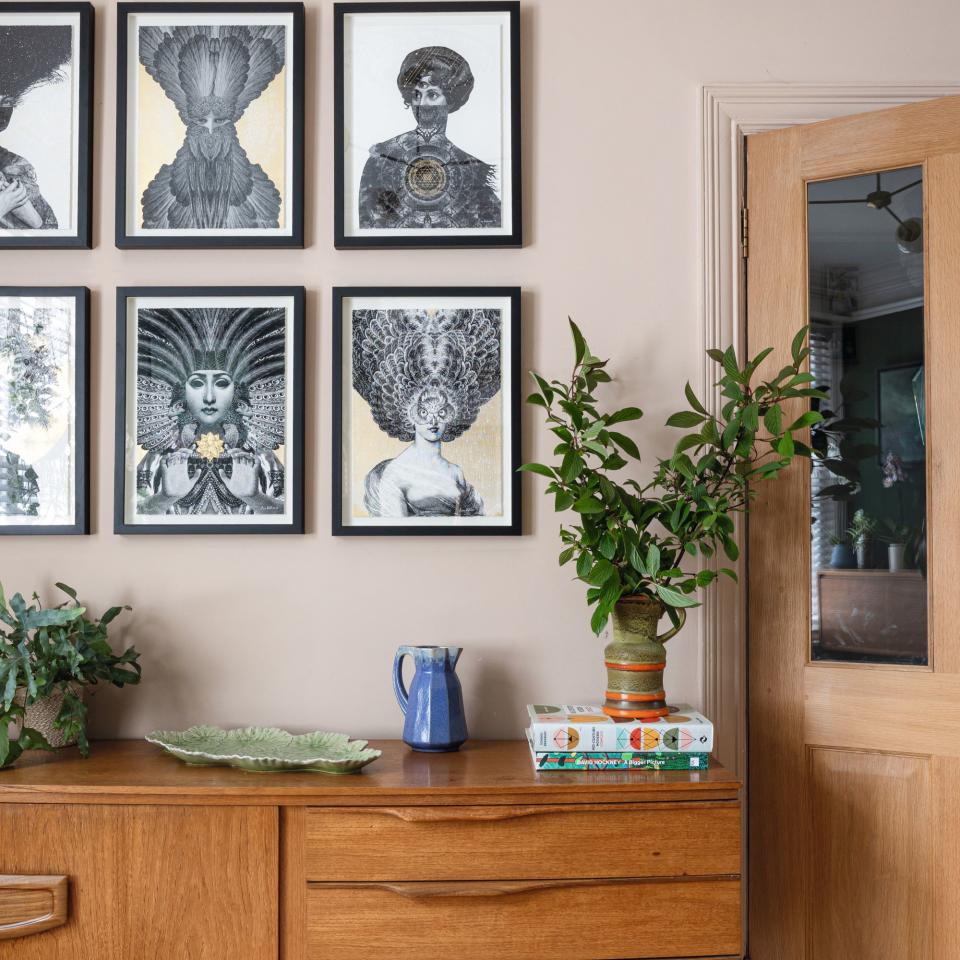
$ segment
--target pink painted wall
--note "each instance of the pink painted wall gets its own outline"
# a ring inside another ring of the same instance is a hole
[[[0,539],[0,578],[9,592],[38,590],[49,600],[55,579],[75,584],[95,609],[117,601],[135,606],[123,638],[142,650],[145,679],[139,690],[106,690],[93,701],[92,726],[99,736],[138,736],[150,729],[204,722],[337,729],[368,737],[398,735],[401,721],[388,678],[394,650],[399,643],[451,643],[466,647],[460,666],[472,734],[479,737],[517,737],[528,700],[591,701],[602,692],[601,642],[590,636],[582,588],[556,566],[558,521],[535,478],[525,479],[526,536],[514,539],[335,539],[330,536],[330,286],[353,284],[518,284],[524,288],[524,366],[560,374],[570,366],[566,315],[577,318],[597,354],[614,356],[609,403],[635,402],[648,412],[635,434],[651,456],[670,449],[663,420],[682,400],[682,384],[699,376],[698,275],[698,85],[718,81],[946,81],[955,79],[960,8],[950,1],[810,0],[801,6],[781,0],[524,0],[522,25],[525,248],[519,251],[336,252],[332,244],[332,1],[307,0],[306,247],[303,251],[118,251],[113,244],[116,7],[97,0],[95,211],[93,251],[0,252],[0,283],[86,284],[93,291],[92,533],[91,537]],[[308,288],[306,536],[300,537],[117,537],[112,534],[114,359],[114,286],[137,284],[302,284]],[[695,617],[671,646],[667,682],[671,698],[701,702],[701,662]],[[533,410],[524,413],[525,456],[547,456],[549,443]]]

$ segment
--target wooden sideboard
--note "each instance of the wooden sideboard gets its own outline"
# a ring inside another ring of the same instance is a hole
[[[452,960],[603,960],[607,958],[739,957],[741,953],[741,817],[738,779],[718,765],[702,772],[533,773],[525,742],[471,742],[458,754],[418,755],[397,741],[375,743],[384,756],[359,775],[253,774],[223,768],[189,767],[142,741],[97,742],[86,762],[72,750],[27,755],[12,769],[0,772],[0,960],[388,960],[417,960],[434,955]]]

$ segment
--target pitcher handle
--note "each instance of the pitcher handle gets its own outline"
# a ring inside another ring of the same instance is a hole
[[[409,646],[400,646],[396,652],[393,669],[393,684],[394,690],[397,700],[404,715],[406,714],[408,704],[409,696],[403,682],[402,671],[402,665],[403,657],[407,655],[413,655],[413,648]]]
[[[662,635],[658,636],[657,639],[659,642],[663,643],[675,636],[684,625],[686,618],[686,612],[685,608],[676,608],[678,616],[678,623]]]

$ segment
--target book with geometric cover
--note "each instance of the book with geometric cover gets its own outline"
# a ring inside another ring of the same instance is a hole
[[[709,754],[714,747],[713,726],[703,714],[686,705],[670,706],[668,715],[657,720],[616,721],[602,712],[599,706],[563,705],[527,705],[535,752],[607,752],[673,754],[678,753]]]
[[[709,754],[684,752],[664,753],[648,753],[605,751],[580,752],[572,751],[538,751],[534,749],[532,732],[528,729],[526,733],[535,771],[668,770],[707,770],[709,765]]]

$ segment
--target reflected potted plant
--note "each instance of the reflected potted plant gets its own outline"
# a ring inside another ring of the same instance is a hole
[[[830,536],[832,548],[830,562],[831,569],[851,569],[857,567],[857,558],[850,541],[849,535],[845,533]]]
[[[685,393],[689,408],[672,415],[666,425],[685,430],[670,457],[659,459],[645,479],[620,479],[630,460],[641,460],[636,442],[622,431],[621,424],[641,419],[643,411],[631,405],[605,414],[599,410],[595,392],[611,379],[606,362],[593,355],[577,325],[570,321],[575,354],[569,380],[549,380],[534,372],[537,389],[526,401],[543,409],[547,426],[557,440],[554,464],[527,463],[519,469],[545,476],[556,512],[574,511],[574,522],[561,526],[560,565],[575,564],[576,577],[586,585],[593,632],[599,636],[612,616],[613,638],[604,651],[608,677],[603,711],[614,718],[651,718],[667,714],[662,678],[667,655],[663,644],[683,626],[688,608],[700,605],[695,595],[724,575],[737,580],[732,568],[711,566],[718,552],[735,562],[740,554],[734,538],[734,516],[747,512],[755,484],[776,477],[798,455],[810,457],[811,450],[794,436],[822,420],[821,413],[809,410],[792,420],[784,412],[785,401],[822,399],[827,395],[811,386],[813,377],[801,369],[808,354],[804,327],[791,344],[791,361],[773,377],[757,382],[757,371],[772,347],[741,364],[733,349],[707,351],[721,373],[717,384],[725,401],[718,416],[710,412],[687,383]],[[658,622],[666,612],[672,626],[658,637]]]
[[[83,697],[85,688],[101,681],[120,687],[140,682],[139,655],[132,646],[119,655],[114,654],[107,637],[108,626],[126,607],[112,606],[97,621],[86,617],[87,608],[78,601],[74,589],[62,583],[55,584],[69,599],[52,608],[43,608],[36,593],[29,604],[18,592],[7,601],[0,585],[0,770],[14,763],[26,748],[50,749],[76,743],[84,757],[90,752],[86,732],[87,708]]]
[[[877,526],[877,520],[871,517],[861,508],[856,511],[847,532],[853,544],[856,554],[858,569],[866,569],[872,567],[872,545]]]
[[[887,543],[888,561],[888,568],[890,572],[897,572],[907,569],[905,561],[905,554],[907,546],[913,536],[913,532],[909,526],[888,520],[881,535],[881,539]]]

